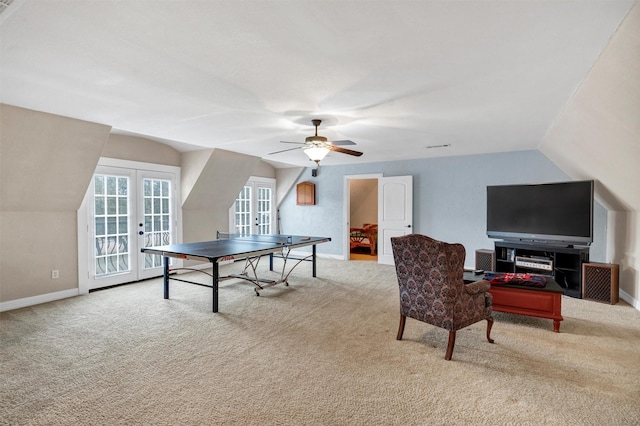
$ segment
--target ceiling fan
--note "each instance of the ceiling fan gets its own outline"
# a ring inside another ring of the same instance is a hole
[[[309,158],[317,164],[327,155],[329,151],[333,151],[354,156],[362,156],[362,152],[352,150],[340,147],[346,145],[355,145],[355,143],[349,140],[328,141],[326,137],[320,136],[318,134],[318,127],[321,123],[321,119],[313,119],[312,123],[315,127],[315,135],[307,137],[304,142],[293,142],[281,141],[281,143],[298,144],[303,146],[269,153],[269,155],[280,153],[297,149],[303,149]]]

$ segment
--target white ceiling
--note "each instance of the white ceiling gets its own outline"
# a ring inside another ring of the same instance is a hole
[[[272,155],[268,153],[292,147],[279,141],[302,141],[314,132],[310,119],[323,118],[319,133],[330,140],[349,139],[358,144],[350,148],[365,152],[360,158],[331,152],[322,165],[536,149],[554,120],[589,71],[634,1],[630,0],[570,1],[365,1],[190,1],[98,1],[14,0],[0,15],[0,102],[113,126],[114,133],[137,134],[168,143],[182,151],[213,147],[261,157],[282,165],[311,166],[301,150]],[[446,148],[427,149],[426,146],[452,144]]]

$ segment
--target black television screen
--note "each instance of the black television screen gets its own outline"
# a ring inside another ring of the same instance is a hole
[[[591,180],[540,184],[487,186],[487,235],[491,238],[528,242],[573,245],[590,245],[593,240],[593,204],[594,182]]]

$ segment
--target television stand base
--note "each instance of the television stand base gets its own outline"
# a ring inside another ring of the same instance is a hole
[[[533,273],[553,276],[554,281],[565,287],[565,295],[580,298],[582,293],[582,264],[589,261],[589,247],[575,247],[571,248],[563,246],[506,241],[495,241],[495,271],[511,273]]]

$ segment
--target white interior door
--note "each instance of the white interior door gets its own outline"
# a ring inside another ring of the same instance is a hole
[[[390,238],[410,234],[413,232],[412,216],[413,208],[413,201],[412,176],[399,176],[397,177],[385,177],[379,178],[378,187],[378,213],[379,217],[378,236],[378,262],[382,264],[394,264],[393,255]]]
[[[107,165],[102,164],[97,167],[81,208],[78,213],[79,223],[78,229],[79,247],[86,247],[86,251],[79,250],[79,270],[80,292],[139,280],[162,275],[162,260],[160,256],[140,253],[140,248],[170,244],[178,241],[177,179],[178,175],[173,171],[148,170],[126,167],[127,166],[142,166],[138,163],[124,162],[124,166],[112,166],[113,161],[106,161]]]

